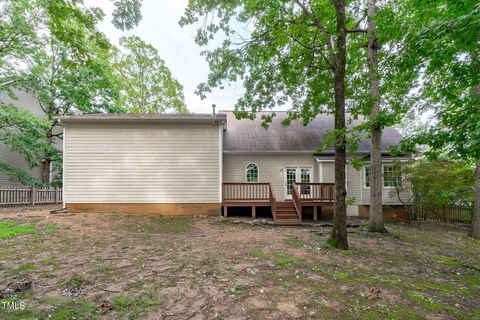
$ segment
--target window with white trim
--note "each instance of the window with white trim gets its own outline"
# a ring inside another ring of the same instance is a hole
[[[400,166],[392,164],[384,164],[383,167],[383,183],[384,187],[391,187],[400,186],[401,184],[401,171]]]
[[[364,187],[366,188],[370,188],[370,184],[371,168],[370,166],[365,166],[364,169]]]
[[[258,182],[258,167],[257,165],[253,163],[249,163],[246,167],[246,182]]]

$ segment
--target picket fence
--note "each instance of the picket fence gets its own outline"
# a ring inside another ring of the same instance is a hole
[[[21,205],[50,204],[62,203],[62,197],[63,193],[61,188],[42,188],[19,186],[0,186],[0,205]]]
[[[473,212],[472,208],[457,206],[434,207],[418,205],[413,205],[413,211],[415,220],[424,221],[434,221],[452,223],[459,223],[470,224],[472,217]]]

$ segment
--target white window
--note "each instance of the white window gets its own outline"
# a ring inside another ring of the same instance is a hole
[[[383,186],[386,188],[392,188],[396,186],[401,186],[401,169],[398,165],[390,164],[385,164],[381,167],[383,167]],[[370,188],[370,184],[371,168],[370,166],[364,166],[364,188]]]
[[[366,188],[370,188],[370,184],[371,168],[370,166],[365,166],[364,169],[364,187]]]
[[[246,167],[246,182],[258,182],[258,167],[257,165],[253,163],[249,163]]]
[[[401,171],[399,166],[398,165],[390,164],[386,164],[384,165],[383,166],[383,181],[384,187],[391,187],[400,186],[401,184]]]

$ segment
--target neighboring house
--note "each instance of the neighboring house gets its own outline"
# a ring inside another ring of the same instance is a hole
[[[5,92],[0,92],[0,101],[6,104],[11,104],[19,108],[28,110],[39,117],[45,117],[43,110],[41,108],[37,98],[33,94],[20,90],[15,89],[13,92],[17,99],[13,99]],[[2,142],[0,142],[0,159],[10,165],[28,172],[35,179],[41,180],[41,167],[39,166],[31,169],[23,155],[11,150],[11,149]],[[20,185],[20,183],[10,180],[8,176],[0,170],[0,186],[15,186]]]
[[[134,212],[174,215],[220,214],[222,207],[226,216],[229,207],[252,207],[252,216],[256,214],[256,207],[270,207],[276,223],[295,224],[308,215],[327,215],[332,213],[334,181],[334,149],[317,152],[327,132],[333,129],[333,115],[319,115],[306,127],[298,119],[285,128],[280,124],[287,114],[279,111],[267,130],[261,126],[261,112],[255,120],[237,120],[231,111],[215,115],[196,114],[186,115],[121,115],[115,114],[74,116],[60,118],[64,128],[64,206],[72,211]],[[355,170],[349,163],[347,170],[348,216],[362,216],[368,213],[369,197],[368,169]],[[383,168],[385,176],[383,198],[386,209],[399,207],[400,203],[391,193],[398,175],[388,149],[400,142],[401,136],[394,128],[386,128],[382,140]],[[370,143],[366,140],[362,140],[354,157],[368,158]]]

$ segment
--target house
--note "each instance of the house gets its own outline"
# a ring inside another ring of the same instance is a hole
[[[64,128],[64,206],[71,211],[124,212],[172,215],[219,215],[223,207],[223,214],[227,216],[233,207],[249,207],[254,217],[258,207],[267,207],[277,223],[296,224],[308,214],[314,218],[331,213],[334,199],[334,149],[316,152],[327,132],[333,128],[333,116],[321,114],[305,127],[297,119],[290,126],[284,127],[281,122],[287,114],[279,111],[267,130],[261,126],[261,113],[253,120],[237,120],[232,112],[222,112],[218,114],[201,114],[179,115],[175,114],[143,115],[112,114],[69,116],[60,118]],[[348,163],[347,170],[348,216],[361,216],[368,214],[369,198],[368,168],[356,169]],[[393,208],[392,216],[398,215],[400,202],[391,192],[398,177],[389,149],[400,142],[401,136],[394,128],[385,128],[382,140],[384,183],[383,201],[386,208]],[[365,139],[360,142],[355,157],[368,157],[370,143]]]
[[[20,89],[12,89],[13,97],[11,96],[5,91],[0,92],[0,102],[6,104],[10,104],[20,109],[28,110],[36,116],[40,118],[46,118],[46,115],[41,106],[37,97],[33,94]],[[39,163],[37,167],[31,168],[22,154],[12,150],[2,142],[0,142],[0,160],[3,161],[9,165],[25,171],[30,174],[31,177],[40,181],[42,180],[42,174],[41,163]],[[12,180],[3,172],[0,169],[0,186],[19,186],[20,183]],[[50,181],[53,181],[53,171],[51,167]],[[56,145],[59,149],[62,146]]]

